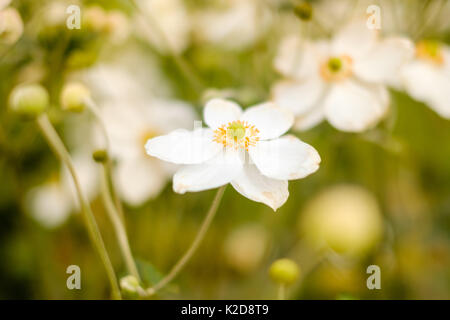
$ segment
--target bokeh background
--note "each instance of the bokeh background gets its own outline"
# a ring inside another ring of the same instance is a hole
[[[32,121],[23,121],[8,110],[8,97],[14,86],[27,82],[40,82],[49,90],[51,102],[49,115],[71,151],[89,163],[85,183],[100,228],[118,276],[125,276],[125,271],[111,226],[98,195],[95,177],[99,169],[91,159],[95,137],[91,118],[85,114],[71,114],[60,109],[60,91],[66,82],[75,79],[85,82],[100,107],[119,104],[132,114],[135,105],[155,110],[153,128],[162,128],[188,109],[165,113],[164,108],[177,104],[190,109],[185,119],[200,119],[204,101],[213,96],[230,97],[245,107],[270,99],[270,87],[280,77],[272,66],[280,39],[286,34],[300,32],[307,24],[311,38],[328,37],[353,15],[364,15],[369,3],[382,7],[382,33],[400,33],[413,39],[432,38],[448,44],[450,40],[450,2],[437,0],[357,1],[305,1],[312,9],[312,18],[305,21],[293,9],[303,1],[262,0],[158,0],[138,1],[139,10],[128,0],[78,1],[13,0],[8,7],[16,9],[23,24],[13,19],[9,30],[0,30],[0,144],[0,299],[105,299],[110,297],[108,282],[99,259],[90,243],[77,207],[67,189],[64,172]],[[271,263],[280,258],[290,258],[300,266],[300,279],[289,288],[289,299],[450,299],[450,122],[402,92],[391,90],[391,108],[387,118],[375,128],[361,134],[343,133],[324,123],[308,131],[294,134],[317,149],[323,159],[319,171],[305,179],[289,182],[290,198],[276,213],[263,204],[252,202],[228,187],[215,219],[198,251],[176,280],[154,297],[158,299],[275,299],[277,290],[268,273]],[[126,224],[132,249],[146,282],[152,284],[165,274],[190,245],[214,196],[214,190],[180,195],[173,192],[169,175],[155,188],[144,175],[136,174],[123,187]],[[72,264],[81,266],[82,290],[68,290],[66,268]],[[368,290],[366,267],[373,264],[381,266],[381,290]],[[66,9],[71,3],[81,7],[81,29],[68,30]],[[113,159],[117,165],[124,160],[119,156]]]

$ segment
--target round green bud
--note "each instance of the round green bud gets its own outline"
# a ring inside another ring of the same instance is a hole
[[[138,295],[138,293],[140,286],[139,282],[136,277],[135,277],[131,275],[128,275],[120,279],[120,287],[123,295],[128,298],[136,298]]]
[[[10,95],[9,102],[10,109],[22,116],[28,118],[33,118],[39,115],[44,112],[49,105],[49,96],[47,90],[42,86],[38,84],[30,84],[26,85],[19,85],[13,89]]]
[[[274,282],[285,285],[289,285],[294,283],[298,279],[300,272],[298,265],[293,261],[289,259],[285,258],[281,259],[275,261],[271,266],[269,270],[270,276]]]
[[[108,154],[106,150],[102,149],[101,149],[93,152],[93,159],[97,162],[101,163],[106,162],[106,161],[108,158]]]
[[[60,100],[61,105],[63,109],[68,111],[75,112],[80,112],[84,111],[86,104],[86,99],[90,99],[90,93],[88,89],[82,84],[77,82],[73,82],[65,85],[62,90]]]
[[[294,12],[298,18],[299,18],[302,20],[307,21],[311,19],[312,18],[313,10],[312,6],[309,3],[305,1],[303,1],[295,6],[294,8]]]

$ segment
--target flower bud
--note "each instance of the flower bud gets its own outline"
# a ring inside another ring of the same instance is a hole
[[[120,279],[120,287],[122,292],[124,296],[130,298],[139,296],[138,295],[138,291],[140,287],[139,282],[135,277],[131,275],[128,275]]]
[[[20,115],[28,118],[32,118],[37,116],[45,111],[49,104],[49,96],[47,90],[39,84],[30,84],[28,85],[21,85],[14,88],[10,95],[9,103],[12,110]]]
[[[107,158],[108,160],[108,155],[107,151],[103,149],[99,149],[99,150],[94,151],[92,157],[93,155],[93,158],[96,162],[101,163],[106,162]]]
[[[293,261],[289,259],[283,258],[285,259],[280,259],[275,261],[271,266],[269,272],[270,276],[274,282],[285,285],[289,285],[294,283],[298,279],[300,272],[298,265]]]
[[[84,110],[86,103],[86,99],[90,98],[90,92],[82,83],[73,82],[65,85],[62,90],[61,95],[60,102],[63,109],[68,111],[75,112],[81,112]]]
[[[0,42],[9,45],[15,43],[21,36],[23,32],[23,22],[20,15],[16,9],[12,8],[7,8],[0,11]]]
[[[297,4],[294,8],[294,12],[298,18],[299,18],[304,21],[308,21],[312,18],[313,10],[312,6],[307,2],[305,1],[300,2],[302,3]]]

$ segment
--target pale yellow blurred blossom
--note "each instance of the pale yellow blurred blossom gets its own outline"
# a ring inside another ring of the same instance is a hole
[[[8,7],[10,1],[2,1],[0,4],[0,44],[10,45],[16,42],[22,35],[24,27],[22,19],[19,13],[16,9],[12,7]]]
[[[139,35],[148,41],[159,51],[163,53],[181,53],[187,48],[190,42],[192,23],[189,13],[182,0],[139,0],[138,4],[142,11],[142,16],[135,19],[136,23],[136,30]]]
[[[226,49],[237,50],[242,50],[252,45],[260,39],[267,31],[272,21],[272,14],[268,6],[264,1],[250,0],[228,0],[223,2],[223,8],[203,9],[198,12],[195,17],[195,32],[198,39]]]
[[[228,265],[237,271],[243,273],[249,273],[256,269],[261,263],[267,250],[268,246],[269,235],[266,229],[259,225],[254,224],[242,226],[231,232],[226,238],[223,250],[226,261]]]
[[[295,36],[290,36],[282,41],[279,52],[274,61],[275,67],[281,74],[288,78],[275,84],[272,91],[273,101],[279,105],[293,111],[296,116],[296,122],[295,127],[300,130],[311,128],[325,119],[333,126],[342,131],[360,132],[371,128],[377,124],[387,113],[390,101],[387,85],[398,87],[398,83],[401,67],[407,63],[413,54],[413,45],[407,38],[395,37],[380,39],[376,31],[366,27],[365,21],[357,20],[349,23],[335,34],[331,41],[319,40],[314,42]]]
[[[299,226],[301,235],[307,242],[316,247],[328,247],[339,253],[353,256],[357,256],[365,254],[376,245],[381,238],[383,231],[383,221],[379,206],[374,196],[362,187],[350,185],[339,185],[326,189],[311,200],[307,204],[300,217],[299,222]]]

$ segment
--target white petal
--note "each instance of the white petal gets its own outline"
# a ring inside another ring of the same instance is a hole
[[[320,100],[318,104],[317,104],[306,113],[300,116],[296,117],[295,121],[293,126],[295,130],[305,131],[310,129],[322,122],[325,118],[323,103]]]
[[[66,221],[73,208],[73,203],[70,195],[57,183],[49,183],[32,189],[27,195],[27,206],[34,219],[46,228],[54,228],[59,226]]]
[[[294,119],[292,112],[286,109],[279,107],[273,103],[267,102],[247,109],[242,116],[241,119],[256,127],[259,131],[259,138],[262,140],[277,138],[288,130],[292,126]]]
[[[238,152],[234,152],[231,150],[221,153],[213,159],[201,164],[185,166],[177,171],[173,178],[173,188],[175,192],[180,193],[201,191],[218,187],[226,184],[233,180],[241,171],[243,166],[243,162]]]
[[[237,104],[231,101],[216,98],[209,101],[206,105],[204,109],[204,119],[206,123],[211,129],[215,129],[221,126],[230,122],[238,120],[242,113],[241,107]]]
[[[426,62],[419,61],[415,61],[404,68],[402,73],[405,89],[414,99],[421,101],[427,104],[442,117],[450,120],[450,73],[445,72],[444,68],[439,67]]]
[[[413,57],[414,53],[414,47],[412,42],[405,38],[393,37],[382,41],[376,45],[365,55],[359,59],[356,60],[354,65],[353,70],[358,77],[370,82],[382,82],[399,88],[400,82],[399,75],[401,67]]]
[[[292,135],[287,135],[277,139],[269,141],[259,141],[256,146],[249,149],[249,153],[252,160],[261,172],[263,174],[268,177],[281,180],[288,180],[304,178],[318,169],[321,159],[317,151],[311,146],[303,142],[299,139]]]
[[[313,42],[302,39],[294,35],[290,35],[281,41],[281,43],[277,55],[274,60],[274,66],[276,70],[285,76],[297,79],[304,79],[316,75],[321,62],[328,57],[330,48],[328,41],[317,41]]]
[[[357,58],[365,54],[370,51],[375,43],[377,38],[377,34],[375,30],[370,30],[366,25],[366,21],[360,19],[352,21],[343,27],[335,36],[332,41],[332,53],[336,55],[349,55],[353,59]]]
[[[179,129],[172,132],[167,135],[158,137],[148,140],[145,146],[147,153],[162,160],[178,164],[195,164],[200,163],[212,158],[219,153],[222,148],[222,146],[213,141],[213,132],[209,129],[197,129],[193,131],[188,131],[183,129]]]
[[[280,107],[291,110],[296,116],[301,115],[309,111],[317,102],[324,92],[325,88],[324,82],[318,77],[311,77],[301,81],[291,81],[287,80],[277,83],[272,90],[272,95],[274,103]]]
[[[258,170],[255,165],[246,165],[239,176],[236,177],[231,183],[235,190],[249,199],[254,201],[263,203],[269,206],[275,211],[287,201],[289,195],[288,186],[288,182],[285,180],[278,180],[269,178],[261,174]]]
[[[162,165],[158,164],[159,160],[144,157],[131,160],[126,160],[119,163],[114,173],[116,186],[120,197],[128,204],[132,206],[140,206],[146,201],[158,195],[163,188],[168,178]]]
[[[385,87],[381,85],[364,85],[351,80],[334,85],[331,89],[324,102],[325,116],[330,123],[336,128],[343,131],[360,132],[373,127],[386,113],[389,103],[389,96]]]

